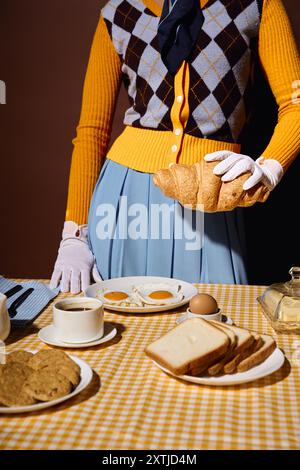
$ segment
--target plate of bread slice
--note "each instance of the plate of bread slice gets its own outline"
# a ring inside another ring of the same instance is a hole
[[[271,336],[254,332],[234,325],[230,325],[215,321],[209,321],[199,318],[192,318],[183,322],[149,345],[145,350],[146,354],[153,360],[154,364],[168,374],[175,377],[192,383],[215,386],[227,386],[240,384],[253,381],[269,375],[281,368],[285,359],[283,352],[278,348],[275,341]]]

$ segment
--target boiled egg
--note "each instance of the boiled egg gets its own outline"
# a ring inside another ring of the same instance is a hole
[[[189,304],[190,311],[195,314],[206,315],[216,313],[218,310],[218,306],[217,302],[214,297],[208,294],[204,293],[199,293],[192,297]]]

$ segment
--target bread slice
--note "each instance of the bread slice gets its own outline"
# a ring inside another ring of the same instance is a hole
[[[216,362],[217,359],[223,357],[230,345],[229,337],[222,331],[201,318],[192,318],[178,325],[163,336],[146,347],[145,351],[147,355],[176,375],[181,375],[190,373],[192,369],[199,368],[207,368],[211,363]]]
[[[236,372],[238,364],[243,360],[248,357],[258,349],[260,348],[263,342],[263,341],[260,335],[254,333],[254,340],[252,344],[247,348],[234,355],[231,360],[224,365],[224,373],[229,374]]]
[[[229,330],[233,332],[236,336],[237,338],[237,342],[235,348],[235,353],[238,353],[249,347],[253,343],[254,339],[254,337],[251,331],[232,325],[223,324],[214,320],[210,322],[218,328],[220,328],[225,332]]]
[[[238,338],[234,331],[228,328],[224,328],[224,325],[220,322],[213,321],[214,326],[222,331],[229,337],[230,343],[230,350],[232,350],[237,346]]]
[[[263,340],[263,344],[251,354],[251,355],[244,359],[238,364],[237,369],[238,372],[244,372],[257,365],[261,363],[271,355],[276,348],[276,342],[271,336],[267,335],[261,335],[261,339]]]
[[[214,322],[214,324],[217,328],[222,330],[229,337],[230,341],[230,345],[224,357],[220,360],[208,368],[207,373],[212,376],[219,374],[223,367],[233,355],[236,347],[238,338],[236,334],[232,330],[223,328],[223,325],[219,322]]]
[[[218,361],[210,367],[209,366],[208,373],[209,375],[214,376],[222,372],[225,372],[224,367],[229,363],[237,356],[248,350],[254,342],[254,335],[248,330],[244,329],[231,325],[225,325],[219,322],[215,321],[211,321],[211,323],[220,329],[228,334],[234,334],[235,338],[235,342],[234,347],[228,350],[226,355],[219,361]]]

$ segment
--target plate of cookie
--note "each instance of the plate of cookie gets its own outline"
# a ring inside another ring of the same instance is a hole
[[[0,365],[0,413],[10,414],[23,413],[41,410],[55,405],[65,401],[77,395],[81,392],[90,384],[93,374],[91,367],[83,360],[59,350],[49,349],[36,352],[25,350],[16,350],[5,356],[5,364]]]

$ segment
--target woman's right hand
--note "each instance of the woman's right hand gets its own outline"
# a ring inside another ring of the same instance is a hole
[[[76,294],[85,289],[91,284],[92,272],[95,273],[96,269],[94,257],[88,245],[87,232],[87,225],[78,226],[75,222],[67,221],[64,225],[63,235],[53,273],[51,278],[50,287],[55,288],[59,285],[62,292],[69,292]]]

